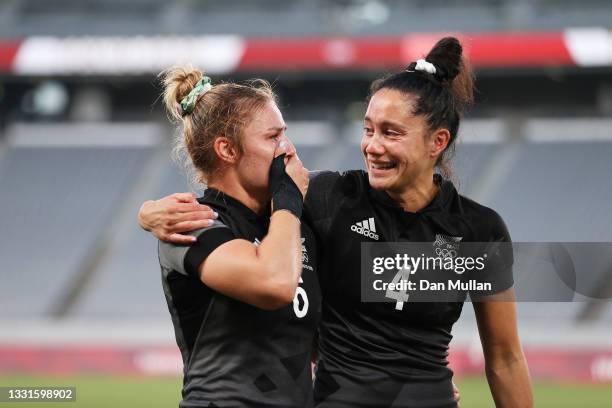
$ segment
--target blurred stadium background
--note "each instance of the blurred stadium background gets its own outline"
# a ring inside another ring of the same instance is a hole
[[[263,77],[275,83],[292,139],[309,169],[346,169],[363,167],[358,146],[369,81],[422,56],[444,32],[460,36],[477,71],[478,101],[463,124],[454,164],[460,192],[499,211],[505,219],[515,241],[612,242],[612,14],[612,2],[601,0],[467,0],[459,2],[436,0],[235,0],[231,1],[93,0],[2,0],[0,8],[0,386],[77,385],[77,403],[68,406],[98,407],[123,406],[139,407],[176,406],[179,399],[181,365],[161,287],[155,240],[137,228],[136,211],[143,200],[190,189],[185,177],[169,158],[172,131],[162,111],[156,74],[171,65],[188,61],[206,70],[215,80]],[[534,379],[537,407],[612,407],[612,303],[585,297],[569,303],[519,303],[521,336]],[[467,305],[455,331],[450,358],[467,407],[493,406],[483,375],[483,359],[471,305]],[[586,286],[600,298],[612,298],[612,263],[586,273]]]

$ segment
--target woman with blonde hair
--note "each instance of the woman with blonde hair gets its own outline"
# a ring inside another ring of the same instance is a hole
[[[304,407],[312,404],[311,351],[315,329],[319,319],[320,299],[316,270],[316,250],[313,233],[300,219],[308,182],[308,174],[285,134],[286,127],[269,83],[256,80],[245,84],[224,83],[215,85],[196,68],[172,68],[164,73],[164,100],[170,118],[181,125],[176,147],[184,152],[193,167],[198,181],[209,186],[197,202],[215,212],[214,222],[190,233],[193,243],[189,246],[159,241],[159,252],[163,287],[183,360],[184,372],[181,407]],[[170,223],[177,220],[176,213],[167,215]]]

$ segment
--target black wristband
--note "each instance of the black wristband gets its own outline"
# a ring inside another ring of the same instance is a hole
[[[286,172],[284,159],[286,155],[283,154],[273,159],[269,174],[269,188],[271,193],[273,205],[273,211],[284,210],[288,210],[298,218],[301,218],[303,203],[303,197],[298,187]]]

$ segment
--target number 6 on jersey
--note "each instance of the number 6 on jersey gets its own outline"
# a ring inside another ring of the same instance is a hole
[[[293,308],[295,313],[298,318],[302,318],[307,315],[309,304],[307,294],[304,288],[298,285],[293,301]],[[300,309],[300,304],[299,297],[301,297],[303,305]],[[300,277],[299,283],[303,283],[303,279]]]

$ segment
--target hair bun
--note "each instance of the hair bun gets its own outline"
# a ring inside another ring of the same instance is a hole
[[[182,117],[182,109],[180,106],[181,101],[185,98],[203,77],[203,72],[200,70],[191,66],[183,66],[179,67],[174,67],[162,73],[164,89],[164,104],[171,118],[179,121]]]
[[[436,69],[435,77],[442,81],[446,81],[450,82],[458,76],[463,67],[463,49],[461,44],[457,38],[453,37],[445,37],[438,41],[428,54],[425,60],[435,65]]]

